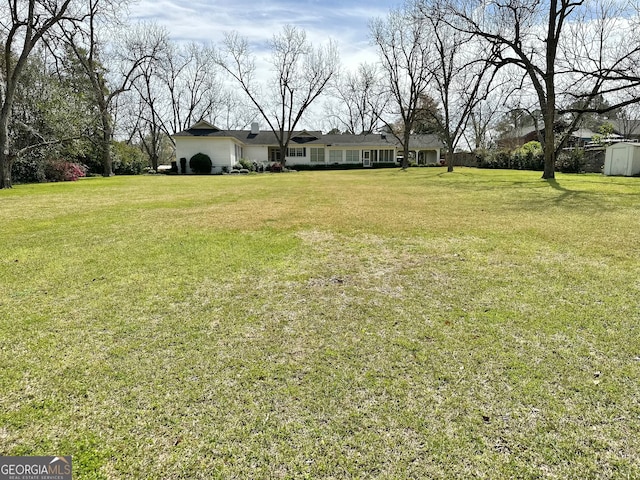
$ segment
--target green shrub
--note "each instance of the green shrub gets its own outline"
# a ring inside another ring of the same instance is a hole
[[[254,171],[255,170],[255,166],[253,162],[252,161],[247,159],[242,158],[239,160],[240,166],[241,164],[241,169],[246,169],[250,171]]]
[[[13,163],[11,171],[12,177],[12,181],[17,184],[22,183],[40,183],[46,181],[44,162],[42,159],[30,156],[26,157],[20,157]]]
[[[504,150],[485,151],[477,155],[479,168],[511,169],[524,170],[542,170],[544,167],[544,153],[539,142],[535,141],[531,141],[512,151]]]
[[[576,148],[569,151],[564,151],[559,154],[556,163],[556,169],[563,173],[579,173],[584,172],[585,161],[584,156],[584,150],[580,148]]]
[[[505,150],[493,150],[485,153],[480,159],[478,167],[483,168],[502,169],[511,168],[511,155],[509,151]]]
[[[203,153],[199,153],[190,158],[189,165],[192,172],[198,174],[210,174],[212,167],[212,162],[209,156]]]
[[[360,163],[331,164],[329,165],[324,164],[320,165],[299,164],[291,165],[291,168],[300,171],[336,170],[351,170],[367,168],[396,168],[400,166],[393,162],[373,162],[370,167],[365,167]]]
[[[373,162],[371,165],[372,168],[394,168],[399,167],[399,164],[398,164],[394,162]]]
[[[147,157],[140,149],[122,142],[115,142],[112,147],[113,161],[113,170],[116,175],[137,175],[142,174],[149,165],[149,162]]]
[[[102,174],[104,169],[102,163],[98,147],[93,144],[89,144],[79,155],[66,155],[62,154],[64,158],[68,158],[87,166],[88,170],[88,174]]]
[[[511,168],[523,170],[542,170],[544,167],[544,153],[540,142],[536,141],[530,141],[514,151],[512,157],[512,164]]]

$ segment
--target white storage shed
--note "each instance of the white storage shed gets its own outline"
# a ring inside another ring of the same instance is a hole
[[[604,168],[604,174],[614,176],[632,176],[640,174],[640,143],[616,143],[606,148]]]

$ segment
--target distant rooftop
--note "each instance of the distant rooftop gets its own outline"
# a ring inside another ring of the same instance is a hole
[[[290,145],[302,145],[351,146],[373,146],[393,148],[399,148],[400,142],[391,134],[324,134],[319,131],[302,130],[293,132]],[[198,137],[233,138],[247,145],[278,145],[278,141],[274,132],[270,130],[227,130],[221,129],[205,121],[201,121],[195,124],[188,129],[174,134],[173,137]],[[411,135],[410,148],[442,148],[444,143],[435,135]]]

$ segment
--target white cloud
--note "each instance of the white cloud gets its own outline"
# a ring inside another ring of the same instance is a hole
[[[364,61],[371,62],[375,60],[375,50],[369,45],[368,26],[372,18],[385,15],[397,2],[380,0],[351,2],[323,1],[324,2],[283,0],[277,1],[259,1],[237,0],[233,2],[198,0],[194,1],[180,0],[143,0],[131,6],[131,15],[134,20],[150,20],[166,27],[175,41],[196,41],[204,43],[217,43],[222,40],[225,32],[236,30],[243,36],[247,37],[258,51],[287,23],[306,29],[309,40],[315,44],[320,44],[332,38],[337,42],[344,68],[351,68]]]
[[[172,39],[179,42],[197,41],[206,44],[218,44],[224,37],[225,32],[236,31],[249,40],[256,55],[259,70],[264,71],[264,78],[270,77],[269,53],[266,43],[288,23],[306,30],[308,40],[317,46],[333,39],[337,44],[343,71],[355,69],[362,62],[374,63],[377,59],[376,49],[369,43],[369,22],[376,17],[383,17],[393,8],[397,6],[400,0],[277,0],[273,1],[257,0],[236,0],[232,2],[215,0],[141,0],[130,7],[132,20],[152,21],[167,28]],[[316,129],[321,128],[323,102],[316,102],[303,121],[301,128]]]

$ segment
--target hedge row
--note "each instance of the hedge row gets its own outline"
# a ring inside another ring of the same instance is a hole
[[[366,168],[361,164],[325,164],[317,165],[299,164],[291,165],[287,164],[287,168],[299,171],[307,171],[330,170],[344,170],[361,169]],[[391,162],[372,162],[371,168],[396,168],[400,166],[397,163]]]

